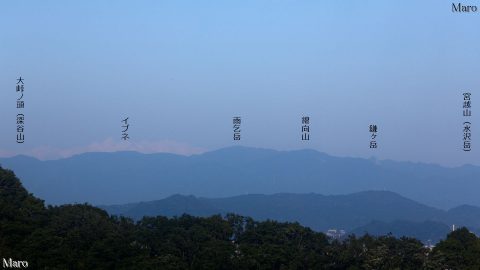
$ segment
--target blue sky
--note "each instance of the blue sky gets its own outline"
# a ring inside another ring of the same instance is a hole
[[[480,165],[476,142],[480,140],[476,123],[476,101],[480,84],[480,14],[454,14],[448,1],[177,1],[12,1],[0,3],[0,119],[2,123],[0,138],[0,155],[28,154],[43,158],[56,158],[86,151],[138,150],[144,152],[164,151],[185,154],[197,153],[237,144],[283,150],[309,148],[336,155],[426,162],[454,166],[470,163]],[[462,152],[462,92],[472,92],[473,152]],[[16,144],[16,79],[21,75],[25,80],[25,145]],[[233,142],[232,116],[242,115],[242,142]],[[302,115],[310,116],[310,142],[300,141]],[[372,122],[378,125],[378,150],[369,149],[370,135],[367,128]],[[130,142],[121,141],[121,118],[130,116]]]

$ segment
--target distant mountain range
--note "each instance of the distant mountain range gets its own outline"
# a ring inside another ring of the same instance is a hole
[[[455,168],[447,168],[435,165],[417,163],[386,161],[371,159],[334,157],[313,150],[281,151],[241,147],[232,147],[188,157],[170,154],[142,154],[134,152],[94,153],[87,153],[60,160],[42,161],[29,157],[21,156],[0,159],[0,164],[4,167],[12,169],[23,181],[27,189],[50,204],[57,204],[79,202],[88,202],[94,204],[122,204],[130,202],[147,201],[165,198],[173,194],[191,194],[202,197],[228,197],[245,194],[306,193],[313,192],[323,194],[346,194],[369,190],[385,190],[392,191],[422,203],[444,209],[464,204],[480,206],[480,167],[466,166]]]
[[[127,216],[137,220],[145,216],[180,216],[185,213],[191,215],[204,217],[219,214],[233,213],[252,217],[258,220],[273,219],[271,220],[298,222],[315,230],[324,232],[331,228],[343,229],[350,233],[361,235],[368,233],[375,235],[384,235],[391,233],[397,237],[406,236],[414,237],[425,242],[429,240],[433,243],[437,242],[449,232],[452,224],[458,227],[465,226],[475,232],[480,232],[480,207],[463,206],[446,211],[426,206],[391,192],[379,191],[368,191],[346,195],[337,195],[325,196],[317,194],[285,194],[263,195],[245,195],[226,198],[207,199],[190,196],[175,195],[161,200],[120,205],[99,206],[111,214]]]

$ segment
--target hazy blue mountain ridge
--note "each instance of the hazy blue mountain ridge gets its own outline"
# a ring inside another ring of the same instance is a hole
[[[368,190],[385,190],[392,191],[425,204],[445,209],[464,204],[480,206],[480,197],[477,192],[480,188],[480,167],[464,166],[456,168],[447,168],[436,165],[406,162],[380,161],[373,159],[335,157],[312,150],[280,151],[242,147],[231,147],[188,157],[170,154],[143,154],[132,152],[98,153],[87,153],[60,160],[42,161],[22,156],[0,159],[0,164],[15,171],[23,180],[26,187],[34,194],[45,199],[47,203],[56,204],[78,202],[89,202],[93,204],[122,204],[130,202],[147,201],[165,198],[173,194],[191,194],[202,197],[229,197],[243,194],[308,193],[313,192],[323,194],[346,194]]]

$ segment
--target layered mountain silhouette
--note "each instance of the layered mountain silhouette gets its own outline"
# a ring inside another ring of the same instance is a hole
[[[465,204],[480,206],[480,197],[477,192],[480,188],[480,168],[473,166],[450,168],[434,165],[417,163],[386,161],[371,159],[335,157],[312,150],[282,151],[242,147],[230,147],[190,157],[170,154],[142,154],[134,152],[94,153],[87,153],[60,160],[42,161],[24,156],[0,159],[0,164],[15,171],[23,180],[26,187],[34,194],[51,204],[86,202],[94,204],[121,204],[132,202],[156,200],[176,194],[191,194],[202,197],[228,197],[246,194],[304,193],[335,194],[346,194],[370,190],[388,190],[425,204],[445,209]]]
[[[471,206],[463,206],[446,211],[424,205],[403,197],[392,192],[378,191],[368,191],[346,195],[292,194],[257,195],[245,195],[226,198],[207,199],[190,196],[174,195],[165,199],[147,202],[134,203],[122,205],[99,206],[111,214],[126,216],[139,220],[144,216],[155,216],[159,215],[172,217],[187,214],[206,217],[211,215],[233,213],[252,217],[258,220],[272,220],[296,222],[318,231],[326,231],[330,229],[343,229],[350,233],[361,235],[367,233],[377,235],[385,235],[389,233],[399,237],[404,236],[414,237],[425,242],[430,240],[435,244],[448,233],[453,223],[458,227],[465,226],[476,232],[480,230],[480,208]]]

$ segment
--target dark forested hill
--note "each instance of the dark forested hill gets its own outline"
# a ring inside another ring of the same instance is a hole
[[[368,233],[376,235],[383,235],[390,232],[397,236],[411,236],[424,241],[431,240],[435,242],[444,237],[454,223],[457,227],[465,226],[476,232],[479,228],[480,216],[476,215],[480,208],[469,206],[463,206],[446,211],[426,206],[391,192],[379,191],[371,191],[344,195],[293,194],[255,195],[245,195],[226,198],[211,199],[177,195],[161,200],[122,205],[100,206],[111,214],[127,216],[136,219],[140,219],[144,216],[162,215],[171,217],[180,216],[185,213],[196,216],[207,216],[218,214],[234,213],[252,217],[258,220],[272,219],[282,221],[297,222],[318,231],[324,231],[334,228],[356,233]]]
[[[344,195],[333,195],[327,196],[316,194],[292,194],[256,195],[246,195],[224,198],[211,199],[188,196],[175,195],[162,200],[123,205],[101,206],[111,214],[119,214],[139,219],[146,215],[180,216],[185,213],[200,216],[206,216],[217,214],[236,213],[253,217],[260,220],[271,219],[286,221],[297,221],[306,226],[322,231],[332,228],[340,228],[349,230],[367,224],[373,220],[390,221],[401,219],[414,221],[435,220],[445,220],[447,212],[420,204],[391,192],[377,191],[370,191]]]
[[[380,161],[373,159],[334,157],[313,150],[281,151],[241,147],[232,147],[189,157],[169,154],[143,154],[132,152],[100,153],[88,153],[61,160],[42,161],[22,156],[0,159],[0,164],[4,167],[12,169],[22,178],[26,187],[34,194],[51,204],[86,202],[94,204],[122,204],[132,202],[155,200],[177,194],[191,194],[202,197],[228,197],[245,194],[306,193],[313,192],[323,194],[346,194],[369,190],[388,190],[422,203],[444,209],[464,204],[480,206],[480,197],[477,192],[480,188],[480,168],[473,166],[450,168],[427,164],[389,161]]]
[[[274,269],[458,269],[478,269],[480,265],[480,239],[464,228],[451,233],[432,250],[423,247],[422,243],[412,238],[396,238],[392,236],[371,237],[367,235],[359,238],[351,236],[342,241],[331,241],[323,233],[319,233],[295,223],[285,223],[269,220],[260,222],[247,217],[232,214],[224,216],[196,217],[185,215],[176,218],[158,217],[144,217],[136,223],[127,218],[110,216],[104,211],[90,205],[79,204],[45,207],[42,201],[29,194],[12,172],[0,168],[0,252],[3,265],[21,263],[31,269],[170,269]],[[193,197],[185,197],[185,201],[191,201]]]

